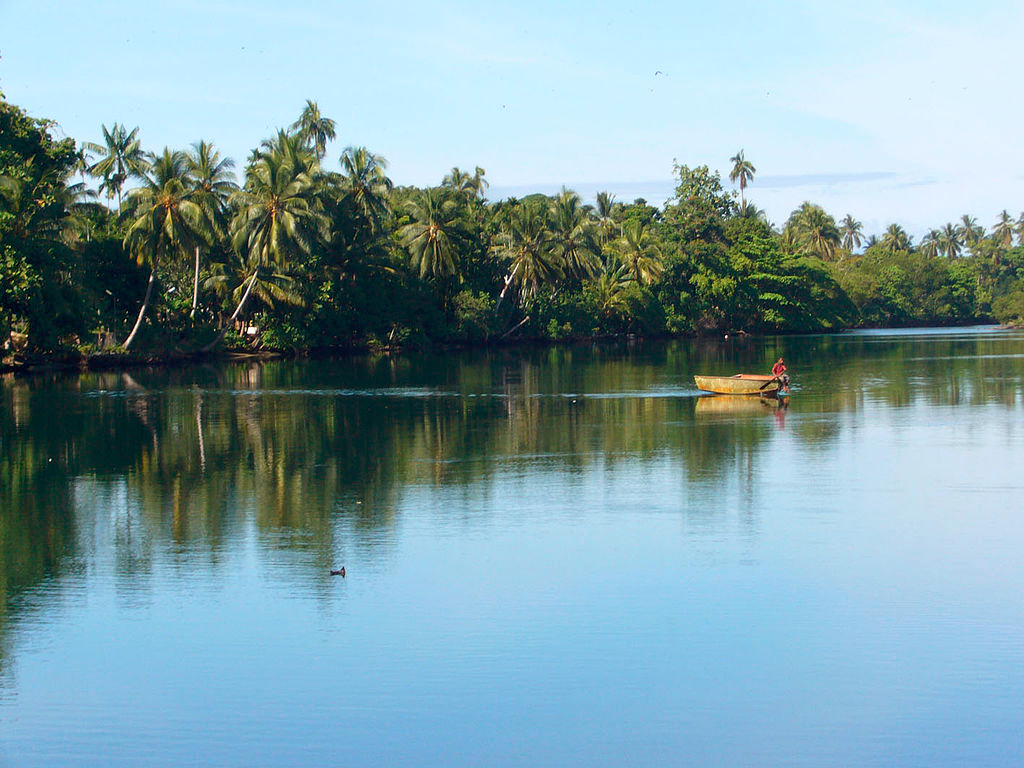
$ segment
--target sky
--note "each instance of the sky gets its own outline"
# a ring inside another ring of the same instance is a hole
[[[386,158],[395,184],[436,185],[453,166],[486,168],[490,198],[570,187],[589,199],[600,190],[661,205],[673,193],[673,162],[719,170],[727,186],[731,159],[741,148],[757,170],[746,195],[778,225],[806,199],[821,205],[838,219],[851,213],[870,235],[896,221],[917,236],[968,213],[990,228],[1004,207],[1016,217],[1024,208],[1024,161],[1019,142],[1024,116],[1017,79],[1024,66],[1024,2],[762,0],[758,2],[583,2],[457,0],[362,2],[231,0],[165,0],[162,4],[116,0],[0,0],[0,91],[31,115],[55,120],[61,132],[80,141],[101,141],[101,125],[139,126],[144,149],[183,148],[204,138],[241,164],[258,143],[294,121],[308,98],[338,125],[325,165],[335,168],[345,145],[361,145]]]

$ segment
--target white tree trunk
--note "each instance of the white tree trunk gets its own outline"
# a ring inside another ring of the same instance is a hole
[[[228,331],[232,326],[241,312],[255,284],[258,274],[258,269],[253,274],[240,301],[232,315],[218,334],[216,338],[209,344],[202,348],[201,352],[208,352],[220,343]]]
[[[155,267],[151,272],[147,285],[147,288],[143,304],[138,315],[136,322],[131,332],[123,345],[124,349],[127,350],[134,340],[142,324],[145,314],[150,302],[155,278]]]

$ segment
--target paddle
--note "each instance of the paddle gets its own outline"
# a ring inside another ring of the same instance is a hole
[[[774,382],[776,382],[780,379],[777,377],[775,377],[770,380],[764,383],[759,389],[759,391],[763,390],[768,386]]]

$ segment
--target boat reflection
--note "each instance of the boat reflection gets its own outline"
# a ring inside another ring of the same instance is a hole
[[[781,400],[773,397],[768,397],[733,395],[709,395],[697,399],[695,412],[700,416],[705,417],[735,416],[765,414],[776,412],[784,409],[788,404],[786,399]]]

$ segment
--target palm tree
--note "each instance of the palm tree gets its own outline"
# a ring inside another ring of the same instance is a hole
[[[595,274],[598,266],[597,259],[598,248],[594,238],[592,225],[588,218],[580,196],[576,193],[563,187],[562,192],[551,202],[550,221],[551,243],[554,255],[561,260],[566,272],[580,279],[588,278]]]
[[[984,229],[977,221],[974,217],[964,214],[961,218],[961,226],[962,238],[967,248],[973,249],[984,235]]]
[[[663,266],[661,254],[653,239],[648,223],[637,219],[628,219],[623,226],[623,233],[616,244],[618,253],[633,279],[642,285],[650,285],[662,276]]]
[[[600,312],[604,318],[609,319],[615,314],[625,308],[626,304],[624,291],[633,281],[628,265],[621,262],[613,255],[606,259],[603,271],[593,283],[593,289]]]
[[[841,222],[839,230],[842,237],[842,246],[848,251],[852,253],[855,248],[859,248],[863,242],[862,223],[854,219],[851,214],[847,214]]]
[[[314,150],[318,161],[322,160],[326,152],[326,145],[329,140],[334,140],[336,136],[336,124],[334,120],[322,116],[317,103],[311,100],[307,100],[300,116],[291,127],[304,142]]]
[[[486,190],[489,186],[489,183],[485,177],[486,170],[479,166],[475,166],[474,173],[470,181],[469,188],[478,199],[482,200],[485,198]]]
[[[1024,246],[1024,213],[1023,211],[1017,221],[1015,228],[1018,240],[1018,244]]]
[[[226,216],[228,199],[238,188],[233,175],[234,161],[229,158],[222,159],[213,145],[203,141],[193,143],[193,148],[186,158],[188,179],[196,200],[202,208],[206,219],[208,229],[214,237],[220,238],[226,236]],[[200,266],[200,248],[198,242],[195,247],[195,255],[192,308],[189,317],[193,319],[197,310]]]
[[[133,253],[140,264],[147,263],[151,270],[143,303],[134,326],[123,346],[127,350],[136,337],[150,303],[158,265],[162,258],[186,253],[208,236],[209,228],[202,206],[196,199],[196,193],[189,183],[187,174],[188,158],[184,152],[165,149],[163,153],[152,165],[152,176],[145,177],[143,186],[132,191],[129,202],[134,219],[124,238],[124,246]]]
[[[384,222],[390,214],[389,197],[393,184],[386,174],[387,162],[383,157],[370,152],[364,147],[350,147],[346,148],[341,157],[340,163],[343,169],[342,186],[343,193],[352,201],[355,207],[368,221],[372,232],[380,232]]]
[[[898,251],[909,251],[911,247],[911,239],[902,227],[898,224],[893,223],[888,227],[881,240],[881,245],[885,251],[894,256]]]
[[[841,240],[840,233],[834,219],[820,207],[809,202],[805,203],[791,215],[786,229],[792,229],[793,238],[804,252],[817,256],[823,260],[831,260]]]
[[[507,228],[497,235],[491,251],[496,258],[509,261],[508,271],[504,279],[504,285],[499,297],[499,305],[514,284],[518,289],[520,300],[524,304],[536,297],[542,286],[553,283],[563,275],[560,259],[552,253],[551,236],[547,227],[546,216],[547,211],[542,201],[535,199],[529,199],[516,204],[509,212]]]
[[[615,230],[619,229],[618,235],[621,235],[621,231],[615,221],[613,216],[616,205],[615,200],[615,196],[605,191],[596,193],[596,210],[600,235],[600,240],[602,244],[611,240],[614,235]]]
[[[411,258],[412,265],[417,268],[421,278],[443,278],[456,274],[456,243],[458,236],[456,225],[457,208],[454,201],[431,189],[422,191],[407,204],[412,221],[401,228],[398,233]]]
[[[964,245],[962,231],[960,228],[950,223],[948,223],[940,230],[937,243],[939,252],[949,259],[957,258],[963,250]]]
[[[103,179],[100,188],[111,199],[116,196],[118,201],[118,216],[120,217],[122,198],[122,190],[127,180],[132,177],[143,178],[149,169],[150,163],[137,137],[138,127],[128,131],[121,124],[115,123],[109,131],[103,124],[104,145],[89,142],[84,145],[87,151],[101,156],[99,160],[89,167],[89,173],[95,177]]]
[[[993,228],[992,233],[993,240],[999,245],[1003,247],[1008,247],[1012,246],[1015,227],[1015,223],[1008,211],[1004,209],[1000,214],[996,224]]]
[[[740,188],[741,200],[741,209],[745,207],[744,191],[747,184],[753,179],[756,169],[749,161],[745,159],[743,150],[741,150],[729,160],[733,163],[733,167],[728,178],[734,183],[738,182]]]
[[[475,194],[473,187],[473,177],[468,173],[462,170],[456,166],[452,168],[450,172],[446,174],[442,181],[442,186],[453,190],[457,192],[462,192],[471,194]]]
[[[928,258],[933,258],[937,256],[940,250],[940,241],[941,233],[935,229],[931,229],[922,239],[919,247],[919,251]]]
[[[244,290],[234,292],[240,295],[236,308],[215,339],[203,349],[204,353],[219,344],[243,310],[258,281],[265,280],[269,276],[284,274],[293,261],[309,254],[315,242],[325,235],[326,219],[313,208],[314,180],[308,172],[308,166],[285,147],[285,151],[265,153],[247,169],[245,185],[232,197],[237,210],[231,225],[232,245],[243,260]]]

